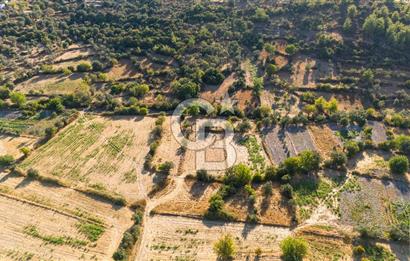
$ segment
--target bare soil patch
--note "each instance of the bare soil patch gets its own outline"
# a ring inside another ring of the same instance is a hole
[[[87,241],[86,237],[77,231],[76,225],[80,222],[74,218],[59,214],[54,211],[35,206],[19,200],[3,196],[0,196],[0,220],[2,224],[0,243],[0,256],[6,256],[10,251],[27,252],[39,259],[65,259],[78,260],[83,257],[89,260],[94,258],[101,259],[105,259],[109,258],[107,251],[110,242],[110,238],[100,238],[101,241],[95,245]],[[64,243],[53,244],[47,239],[43,239],[43,237],[52,237],[62,239]],[[29,235],[30,228],[38,233],[40,236],[33,236],[34,233]]]
[[[219,101],[219,100],[223,99],[228,92],[229,89],[235,81],[235,74],[233,73],[225,79],[220,86],[207,85],[203,86],[205,87],[200,96],[202,98],[211,102]]]
[[[291,126],[293,127],[288,127],[285,132],[288,146],[290,153],[291,156],[295,156],[304,151],[310,150],[315,152],[316,148],[314,142],[310,133],[308,129],[303,127],[295,127]]]

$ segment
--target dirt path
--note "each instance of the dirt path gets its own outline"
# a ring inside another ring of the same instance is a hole
[[[182,176],[178,177],[173,177],[173,181],[175,185],[173,190],[166,194],[158,198],[154,198],[150,199],[147,195],[146,198],[147,205],[146,205],[143,219],[145,224],[149,224],[148,223],[152,217],[151,211],[158,206],[169,201],[180,193],[181,193],[183,189],[184,181],[185,177]],[[149,232],[150,234],[151,232],[144,228],[147,227],[144,225],[143,231],[141,235],[141,240],[138,247],[137,252],[135,255],[135,260],[144,260],[148,253],[147,243],[146,243]]]

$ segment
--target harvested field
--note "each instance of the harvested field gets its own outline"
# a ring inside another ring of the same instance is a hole
[[[372,141],[377,145],[386,141],[387,141],[386,129],[384,124],[381,122],[373,121],[369,121],[368,124],[372,129]]]
[[[291,156],[295,156],[304,151],[310,150],[312,151],[316,150],[316,148],[313,140],[307,128],[295,127],[288,127],[285,132],[288,146],[290,153]]]
[[[234,260],[247,260],[255,258],[255,251],[258,247],[262,250],[261,259],[272,260],[279,260],[280,253],[279,246],[280,241],[290,234],[290,229],[267,226],[256,226],[239,223],[233,223],[225,224],[221,222],[209,221],[204,221],[180,217],[155,215],[145,224],[145,228],[151,231],[143,241],[143,250],[138,260],[144,257],[144,260],[179,260],[210,260],[215,260],[216,256],[212,249],[214,243],[222,236],[229,233],[235,239],[237,247],[237,254]]]
[[[71,94],[77,91],[88,92],[89,89],[89,85],[83,81],[83,75],[76,73],[69,76],[59,75],[42,75],[36,76],[16,86],[16,90],[26,94],[32,93],[36,93],[48,95],[56,95]]]
[[[209,102],[213,102],[221,100],[227,95],[229,89],[235,81],[235,74],[233,73],[225,79],[220,86],[209,85],[205,85],[205,87],[202,92],[200,96],[202,98],[209,101]]]
[[[334,149],[341,148],[341,143],[338,138],[334,135],[331,129],[327,126],[326,125],[322,126],[318,126],[310,125],[308,128],[312,136],[317,149],[320,153],[323,158],[329,158],[331,153]]]
[[[16,159],[21,157],[24,155],[20,150],[25,147],[31,149],[32,149],[37,140],[36,138],[26,137],[19,137],[4,135],[0,135],[0,155],[7,155],[5,154],[11,155]]]
[[[340,194],[340,206],[341,220],[343,223],[351,225],[357,228],[366,229],[368,232],[377,237],[386,238],[387,234],[395,223],[392,212],[392,204],[394,203],[405,202],[410,203],[410,190],[407,182],[393,181],[357,177],[351,181],[351,185]]]
[[[221,184],[215,183],[205,183],[187,179],[182,190],[178,194],[176,197],[154,209],[154,213],[175,215],[198,218],[202,218],[206,212],[209,206],[209,199],[219,188]],[[260,186],[255,187],[256,193],[256,201],[255,206],[260,212],[260,223],[264,224],[284,226],[291,226],[291,213],[280,193],[279,185],[274,184],[273,189],[273,194],[268,197],[264,197],[262,191],[262,187]],[[249,209],[248,210],[247,197],[244,191],[240,191],[235,195],[229,197],[226,201],[225,209],[232,214],[233,214],[238,221],[245,221],[247,217]]]
[[[297,87],[309,87],[314,88],[319,81],[323,78],[329,78],[334,79],[336,73],[334,68],[328,62],[317,60],[301,55],[296,57],[292,62],[292,66],[293,74],[291,78],[292,84]]]
[[[0,196],[0,220],[2,224],[0,243],[0,256],[6,256],[12,252],[30,253],[30,255],[36,259],[44,259],[49,260],[53,259],[72,260],[79,260],[81,257],[88,260],[97,259],[103,260],[109,258],[109,253],[106,252],[109,247],[111,238],[106,236],[100,238],[97,244],[91,243],[77,228],[79,221],[75,218],[59,214],[54,211],[36,206],[20,200],[4,196]]]
[[[32,179],[18,176],[6,173],[0,174],[0,192],[4,194],[18,199],[25,200],[27,204],[38,205],[37,207],[47,209],[54,211],[56,216],[65,215],[74,220],[101,224],[105,227],[105,231],[96,243],[99,251],[107,257],[102,259],[111,257],[118,245],[124,231],[130,227],[132,222],[131,218],[132,214],[131,210],[127,208],[122,208],[97,198],[90,197],[71,189],[57,186],[47,183],[41,183]],[[60,223],[59,226],[64,226],[64,223]]]
[[[117,80],[134,78],[136,79],[141,77],[142,75],[137,71],[135,67],[130,60],[126,60],[124,59],[119,61],[119,63],[115,65],[107,72],[107,76],[109,80]]]
[[[84,115],[67,127],[46,144],[38,149],[19,165],[21,169],[26,171],[31,168],[39,171],[41,175],[55,176],[63,179],[73,184],[81,184],[88,185],[103,191],[107,190],[117,192],[129,199],[136,200],[141,199],[144,195],[144,190],[149,188],[152,184],[152,177],[148,175],[141,175],[144,161],[149,149],[148,139],[150,132],[154,125],[155,118],[115,117],[103,117]]]

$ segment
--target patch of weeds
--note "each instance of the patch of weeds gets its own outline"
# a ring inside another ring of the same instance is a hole
[[[391,239],[399,241],[403,241],[410,242],[410,203],[402,201],[403,202],[395,202],[390,204],[390,211],[392,216],[393,222],[392,227],[389,232],[390,236]]]
[[[86,246],[88,242],[81,240],[77,239],[67,236],[44,235],[39,232],[36,226],[32,225],[25,226],[23,232],[28,235],[42,240],[45,242],[55,245],[68,245],[74,247]]]
[[[361,187],[357,177],[353,177],[349,179],[348,179],[344,185],[342,187],[340,191],[341,192],[352,192],[361,191]]]
[[[88,239],[89,240],[93,242],[97,241],[105,231],[105,229],[102,225],[98,224],[91,223],[87,222],[81,222],[77,224],[76,225],[76,226],[79,232],[86,236]]]
[[[387,261],[393,261],[397,260],[395,255],[388,250],[388,249],[383,246],[378,244],[374,244],[366,243],[367,244],[360,245],[355,247],[353,251],[354,251],[355,256],[361,257],[361,260],[380,261],[380,260]]]
[[[299,182],[293,186],[294,190],[294,197],[295,203],[299,206],[317,206],[320,200],[323,200],[332,190],[336,186],[331,182],[320,179],[319,181],[308,180],[304,180]]]
[[[137,181],[137,174],[135,169],[129,171],[125,173],[124,174],[123,178],[122,180],[127,183],[133,183]]]

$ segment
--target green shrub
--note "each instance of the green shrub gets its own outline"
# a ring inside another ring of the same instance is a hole
[[[234,255],[235,255],[236,249],[235,243],[233,239],[230,235],[225,235],[221,238],[215,243],[213,248],[215,252],[220,260],[229,260],[233,259]]]
[[[344,146],[347,153],[347,156],[350,158],[354,156],[359,152],[361,151],[361,149],[358,142],[352,141],[347,141]]]
[[[293,196],[293,187],[289,184],[285,184],[281,185],[281,191],[282,195],[283,195],[288,198],[291,199]]]
[[[286,261],[301,261],[306,256],[308,249],[308,245],[306,241],[304,239],[295,237],[287,237],[281,242],[280,246],[282,253],[283,259]]]
[[[169,175],[172,168],[174,168],[174,163],[169,161],[168,161],[166,162],[165,162],[159,165],[157,171],[162,174],[165,175]]]
[[[0,167],[7,167],[11,166],[14,162],[15,161],[13,156],[8,154],[6,155],[0,156]]]
[[[202,169],[196,172],[196,176],[197,180],[204,182],[209,182],[213,180],[212,176],[210,176],[206,170]]]
[[[409,167],[409,161],[407,157],[405,156],[399,155],[401,156],[396,156],[392,157],[389,161],[389,165],[391,173],[403,175],[404,174],[408,171]]]

